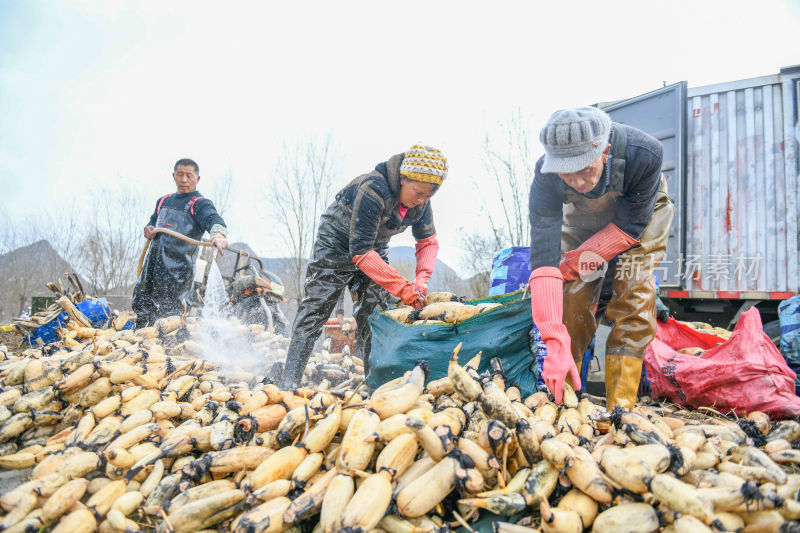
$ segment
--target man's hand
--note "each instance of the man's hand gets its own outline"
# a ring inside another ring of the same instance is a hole
[[[228,242],[225,236],[221,234],[215,234],[211,239],[211,245],[216,248],[221,256],[225,255],[222,251],[228,247]]]
[[[147,240],[151,240],[153,239],[155,235],[154,231],[156,226],[148,225],[144,228],[144,235]]]

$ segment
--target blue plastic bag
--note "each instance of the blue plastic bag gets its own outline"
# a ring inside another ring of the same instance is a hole
[[[106,328],[110,319],[110,308],[105,298],[99,298],[100,299],[85,300],[76,304],[75,307],[91,322],[93,327],[100,328]],[[25,340],[31,346],[47,344],[60,340],[60,337],[56,334],[57,329],[63,326],[68,317],[67,312],[63,312],[50,322],[36,329],[30,337]]]
[[[496,253],[493,259],[493,266],[490,275],[490,283],[489,296],[495,296],[510,293],[524,289],[527,285],[531,273],[530,264],[530,247],[512,247],[500,251]]]

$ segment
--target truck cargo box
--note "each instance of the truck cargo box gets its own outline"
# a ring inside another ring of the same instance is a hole
[[[775,75],[688,89],[685,81],[631,99],[599,105],[617,121],[640,128],[661,140],[665,147],[663,168],[676,210],[671,230],[667,256],[659,271],[662,296],[675,298],[764,300],[788,298],[798,291],[798,229],[800,190],[798,183],[798,146],[794,131],[798,120],[798,92],[800,88],[800,67],[791,67]]]

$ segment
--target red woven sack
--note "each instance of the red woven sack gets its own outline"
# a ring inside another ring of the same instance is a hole
[[[656,338],[675,350],[692,347],[698,347],[707,350],[725,342],[726,339],[709,333],[705,333],[694,329],[685,324],[670,317],[666,323],[657,322],[657,331]]]
[[[755,307],[742,314],[729,340],[718,345],[722,338],[698,332],[673,320],[664,326],[659,323],[659,332],[646,350],[644,358],[652,396],[656,398],[665,398],[673,402],[690,408],[711,407],[724,413],[733,410],[740,416],[753,411],[763,411],[773,419],[791,417],[800,413],[800,398],[795,395],[794,379],[796,375],[788,366],[778,350],[763,331],[759,312]],[[690,346],[709,347],[701,356],[681,354],[675,350]]]

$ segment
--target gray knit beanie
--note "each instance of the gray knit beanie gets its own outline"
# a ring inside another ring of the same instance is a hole
[[[611,119],[605,112],[593,107],[580,107],[571,109],[559,110],[552,115],[540,133],[540,140],[546,152],[541,170],[544,173],[573,173],[585,168],[605,150],[609,143]]]

